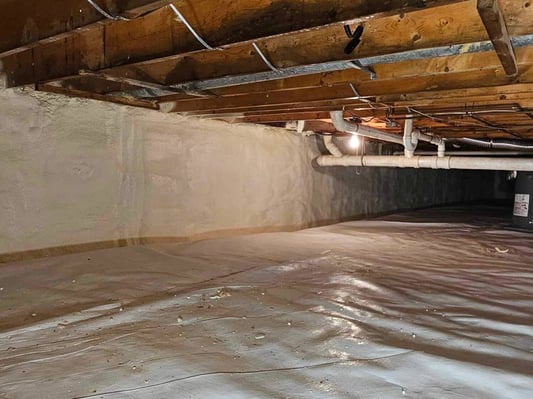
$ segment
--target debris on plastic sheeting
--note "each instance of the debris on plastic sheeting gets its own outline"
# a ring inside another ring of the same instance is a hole
[[[176,245],[172,244],[111,249],[91,253],[91,270],[84,267],[87,253],[2,265],[0,274],[3,290],[0,303],[0,397],[23,399],[81,398],[92,399],[151,399],[172,397],[235,398],[307,397],[317,399],[364,397],[436,399],[462,397],[473,399],[531,399],[533,327],[533,240],[530,235],[494,229],[491,211],[485,225],[478,211],[475,223],[457,222],[459,209],[447,214],[446,208],[389,216],[383,219],[352,222],[291,233],[270,233]],[[78,276],[75,285],[65,285],[74,275]],[[495,255],[495,248],[506,251],[504,257]]]

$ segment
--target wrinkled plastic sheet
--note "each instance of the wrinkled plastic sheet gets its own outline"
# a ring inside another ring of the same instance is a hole
[[[533,398],[533,236],[501,229],[506,222],[496,208],[448,208],[398,215],[370,221],[360,221],[290,233],[270,233],[185,244],[168,244],[112,249],[0,266],[0,398],[464,398]]]

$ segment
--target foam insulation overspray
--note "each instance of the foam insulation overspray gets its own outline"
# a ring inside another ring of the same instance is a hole
[[[113,130],[118,129],[119,142],[117,156],[118,156],[117,165],[122,170],[119,191],[119,195],[120,201],[117,205],[118,220],[122,221],[116,238],[134,238],[138,237],[141,227],[143,210],[144,186],[144,177],[143,170],[144,158],[142,133],[134,126],[131,109],[126,108],[114,109],[107,110],[112,113],[110,120],[114,117],[113,123],[108,123],[108,129]]]
[[[480,174],[476,172],[382,169],[317,168],[311,161],[319,155],[321,143],[317,137],[306,137],[275,128],[197,119],[89,100],[77,99],[19,89],[0,91],[0,253],[120,239],[153,238],[184,238],[215,232],[222,234],[243,230],[265,231],[291,229],[383,212],[468,200],[492,195],[491,174]]]
[[[4,252],[68,244],[114,239],[121,235],[120,225],[130,223],[129,218],[120,219],[119,209],[122,166],[114,161],[118,159],[115,154],[122,149],[117,141],[119,129],[111,129],[107,124],[110,119],[106,104],[29,92],[16,91],[3,91],[1,98],[1,146],[6,156],[2,156],[2,221],[6,218],[12,222],[0,243],[0,252]],[[9,157],[17,157],[18,163],[9,162]],[[10,209],[3,208],[6,203],[14,204]]]

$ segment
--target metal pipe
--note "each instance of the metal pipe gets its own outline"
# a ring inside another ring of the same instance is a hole
[[[323,73],[354,68],[353,60],[346,60],[342,61],[337,61],[289,67],[285,68],[278,68],[279,72],[270,71],[239,75],[235,75],[203,80],[193,81],[176,84],[171,86],[177,88],[191,90],[208,90],[250,83],[257,83],[318,73]],[[495,50],[490,40],[487,41],[477,42],[430,48],[413,50],[359,59],[357,60],[362,67],[370,67],[376,65],[387,64],[418,60],[430,58],[451,56],[472,53],[487,52]],[[518,36],[511,38],[514,49],[533,45],[533,34]]]
[[[459,157],[416,156],[409,158],[398,156],[345,156],[340,157],[328,156],[322,156],[317,158],[318,165],[323,166],[387,167],[406,168],[450,169],[481,170],[524,171],[533,171],[533,159],[521,158]]]
[[[342,111],[334,111],[330,113],[331,119],[335,127],[338,131],[361,135],[362,136],[403,145],[403,140],[401,136],[394,134],[383,132],[377,129],[366,126],[359,124],[349,122],[344,119]]]
[[[488,149],[507,150],[518,150],[533,151],[533,143],[528,143],[520,141],[512,140],[484,140],[469,138],[461,138],[453,140],[453,141],[474,146]]]

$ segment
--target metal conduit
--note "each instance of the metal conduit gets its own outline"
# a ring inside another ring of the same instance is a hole
[[[469,138],[461,138],[453,140],[453,141],[474,146],[482,148],[490,149],[505,150],[514,150],[533,151],[533,143],[528,143],[519,141],[509,140],[485,140]]]
[[[283,68],[277,72],[273,71],[228,76],[217,78],[180,83],[170,86],[180,89],[201,91],[234,86],[249,83],[256,83],[312,74],[329,72],[355,68],[353,61],[357,61],[363,67],[371,67],[376,65],[387,64],[438,57],[443,57],[471,53],[487,52],[495,50],[490,40],[487,41],[468,43],[423,49],[412,50],[408,51],[377,56],[354,60],[337,61],[305,65]],[[528,35],[512,37],[511,41],[515,49],[533,45],[533,35]]]

